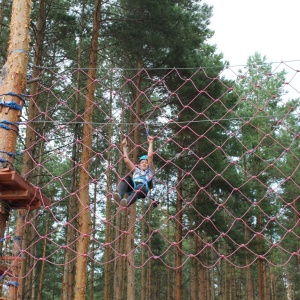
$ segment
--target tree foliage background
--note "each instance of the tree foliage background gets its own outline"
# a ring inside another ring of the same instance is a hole
[[[84,146],[85,106],[89,84],[95,84],[92,121],[92,137],[88,193],[91,229],[87,257],[87,282],[84,293],[87,299],[132,299],[131,288],[126,283],[133,276],[135,280],[134,297],[144,299],[277,299],[298,299],[300,291],[297,283],[299,279],[299,175],[299,129],[299,101],[286,94],[285,71],[274,71],[271,63],[259,53],[253,54],[233,78],[227,78],[223,72],[230,65],[208,40],[213,34],[209,27],[213,9],[202,1],[123,0],[102,2],[97,54],[96,78],[91,78],[89,71],[95,2],[87,0],[40,0],[32,2],[31,45],[28,80],[35,80],[26,89],[31,98],[24,107],[22,119],[27,127],[20,126],[17,148],[30,156],[29,162],[21,155],[15,159],[15,168],[21,172],[25,162],[29,169],[22,174],[36,185],[52,200],[52,206],[26,214],[26,235],[21,244],[27,255],[23,263],[23,299],[73,299],[74,293],[78,241],[80,236],[79,220],[81,200],[79,196],[80,172],[84,163],[81,156]],[[133,160],[147,150],[147,133],[156,136],[155,147],[156,188],[150,193],[161,202],[161,208],[155,209],[146,201],[139,200],[134,211],[121,215],[111,199],[111,193],[125,172],[119,143],[125,135],[129,139],[129,154]],[[0,2],[1,65],[6,61],[11,5],[11,1]],[[13,234],[17,216],[12,212],[6,235]],[[129,265],[133,262],[134,270],[127,267],[122,254],[127,254]],[[124,238],[124,232],[131,234],[130,242]],[[6,243],[4,249],[9,253],[12,246]],[[125,282],[120,284],[118,275]]]

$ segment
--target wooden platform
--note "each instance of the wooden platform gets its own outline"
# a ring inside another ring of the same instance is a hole
[[[50,200],[45,196],[41,193],[40,189],[36,187],[32,184],[27,181],[20,175],[16,171],[9,168],[0,169],[0,201],[5,201],[9,204],[11,209],[26,209],[33,210],[38,208],[42,206],[47,206],[51,204]]]

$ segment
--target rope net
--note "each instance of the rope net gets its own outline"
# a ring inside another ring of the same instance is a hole
[[[113,290],[118,276],[126,283],[129,277],[125,270],[133,267],[136,281],[147,278],[138,293],[156,284],[160,287],[152,295],[152,299],[162,299],[175,292],[174,284],[169,291],[165,280],[173,284],[180,273],[186,294],[196,281],[206,291],[208,299],[214,294],[221,296],[233,281],[240,286],[239,295],[244,295],[248,280],[252,280],[253,293],[256,293],[258,279],[271,281],[275,290],[284,293],[292,286],[293,294],[300,292],[297,282],[299,267],[299,100],[299,61],[246,66],[229,66],[223,70],[212,68],[181,69],[97,70],[97,80],[90,78],[86,69],[58,69],[31,67],[39,70],[39,77],[31,79],[18,133],[18,146],[14,167],[51,200],[51,204],[32,211],[27,210],[24,214],[23,236],[16,236],[17,211],[12,211],[2,243],[2,265],[7,268],[1,279],[10,286],[16,280],[13,276],[14,261],[25,262],[23,271],[17,279],[22,279],[23,289],[30,289],[34,280],[43,272],[44,292],[61,294],[66,272],[73,275],[66,281],[73,286],[76,261],[83,256],[88,260],[88,279],[95,292],[102,296],[104,288]],[[129,158],[136,163],[139,156],[147,153],[149,135],[154,137],[154,150],[155,184],[146,197],[128,208],[121,207],[112,196],[122,178],[128,174],[124,164],[121,142],[127,137]],[[86,236],[89,240],[87,253],[78,251],[78,242]],[[84,217],[90,224],[81,232]],[[92,98],[87,95],[91,87],[95,88]],[[152,198],[159,202],[158,206],[153,205]]]

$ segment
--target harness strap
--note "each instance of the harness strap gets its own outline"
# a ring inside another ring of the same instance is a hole
[[[136,189],[136,188],[141,186],[144,185],[145,185],[147,191],[147,193],[149,188],[148,187],[148,182],[137,182],[133,181],[134,185],[134,189]]]

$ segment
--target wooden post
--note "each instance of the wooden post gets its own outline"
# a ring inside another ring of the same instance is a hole
[[[17,122],[19,122],[23,105],[23,96],[26,84],[26,73],[28,60],[29,34],[28,29],[30,20],[31,4],[31,0],[13,0],[12,13],[10,29],[11,29],[8,53],[7,60],[2,69],[0,80],[0,169],[13,164],[16,147],[16,140],[18,128]]]
[[[7,60],[2,69],[0,79],[0,169],[7,167],[13,167],[16,145],[18,129],[18,122],[20,121],[21,111],[24,104],[24,99],[23,95],[25,91],[29,44],[30,38],[29,33],[29,29],[31,9],[31,0],[13,0],[11,21],[10,28],[10,36]],[[13,274],[9,291],[9,299],[17,299],[19,262],[14,262],[10,270]],[[1,220],[8,217],[0,213],[0,225],[5,224],[5,220]],[[2,235],[6,228],[1,228],[0,231]]]

